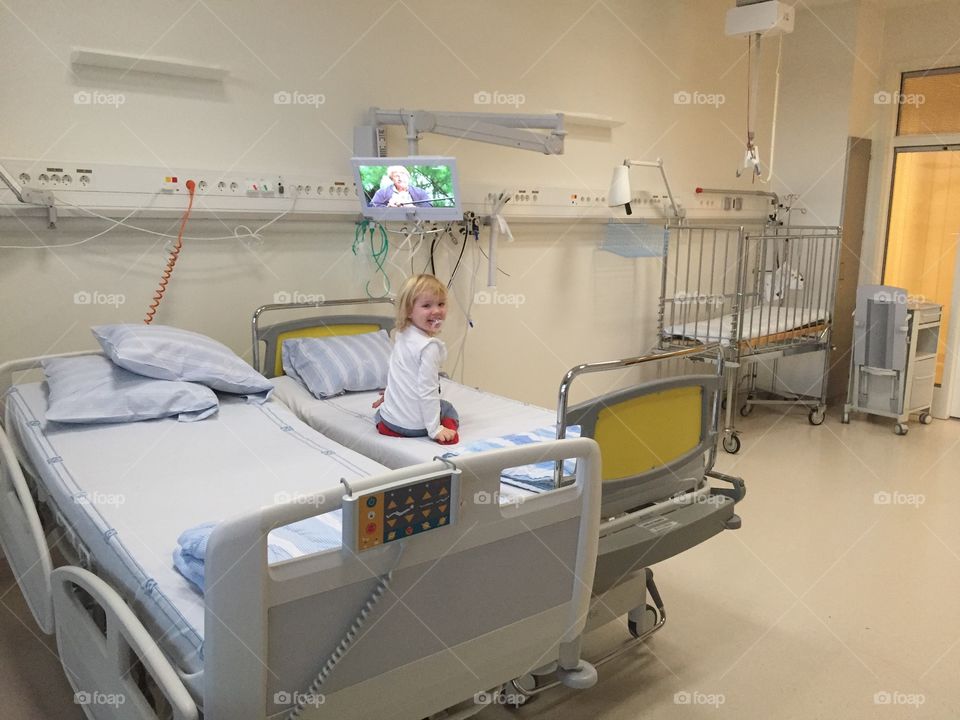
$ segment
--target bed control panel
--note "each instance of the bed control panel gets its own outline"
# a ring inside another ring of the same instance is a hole
[[[358,552],[453,524],[456,518],[460,472],[455,470],[446,470],[410,478],[362,493],[343,497],[343,545]]]

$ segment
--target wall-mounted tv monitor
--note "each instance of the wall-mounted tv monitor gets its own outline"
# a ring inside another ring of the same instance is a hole
[[[455,157],[411,157],[353,158],[352,162],[363,216],[379,221],[389,221],[396,220],[459,221],[463,216]]]

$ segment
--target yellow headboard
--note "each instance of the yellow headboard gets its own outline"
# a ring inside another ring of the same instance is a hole
[[[601,447],[603,481],[631,476],[668,465],[691,452],[701,443],[703,426],[703,386],[694,385],[673,388],[627,399],[599,410],[594,431],[594,438]]]

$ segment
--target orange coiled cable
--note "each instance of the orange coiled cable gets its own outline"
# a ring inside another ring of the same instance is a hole
[[[182,247],[182,238],[192,207],[196,185],[193,180],[187,180],[186,185],[189,192],[189,199],[188,206],[182,218],[178,235],[174,248],[171,252],[151,304],[144,319],[144,323],[149,325],[152,321],[163,298],[169,281],[171,277]]]

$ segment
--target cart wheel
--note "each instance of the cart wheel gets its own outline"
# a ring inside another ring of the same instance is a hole
[[[741,416],[746,417],[750,415],[752,411],[754,406],[749,402],[747,402],[740,408],[739,412]]]
[[[919,416],[919,420],[922,424],[927,425],[931,424],[933,419],[929,413],[925,412]]]
[[[843,412],[841,419],[842,424],[849,424],[850,422],[850,413],[848,412]]]
[[[739,436],[736,434],[727,435],[723,440],[723,446],[726,451],[731,454],[735,454],[741,449],[741,442]]]
[[[628,630],[632,637],[639,638],[642,633],[638,624],[628,618],[627,623]],[[658,617],[658,611],[654,606],[647,604],[644,612],[652,614],[652,624],[656,624]]]
[[[901,423],[897,423],[894,427],[894,431],[896,435],[902,436],[908,434],[908,425]]]
[[[825,410],[819,407],[810,411],[808,416],[808,420],[811,425],[818,426],[824,423],[825,417]]]

